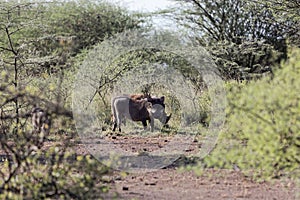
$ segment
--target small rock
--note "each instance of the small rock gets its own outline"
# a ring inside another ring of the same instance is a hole
[[[117,176],[113,179],[117,181],[123,180],[122,179],[122,177],[121,176]]]
[[[235,163],[233,166],[234,171],[235,171],[239,172],[240,170],[240,169]]]
[[[145,182],[145,185],[149,185],[153,186],[157,184],[156,182]]]

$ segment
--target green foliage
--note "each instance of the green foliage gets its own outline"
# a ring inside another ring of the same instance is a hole
[[[282,53],[276,51],[272,45],[261,42],[257,42],[253,41],[245,42],[238,44],[231,42],[225,41],[221,41],[206,47],[213,57],[215,61],[222,76],[226,79],[244,80],[248,80],[259,77],[265,73],[272,73],[272,68],[271,66],[275,63],[279,63]]]
[[[286,59],[287,55],[287,40],[295,41],[299,33],[299,22],[296,17],[289,17],[287,9],[281,10],[277,7],[280,3],[272,5],[266,2],[233,0],[229,1],[225,1],[219,0],[215,1],[203,0],[186,0],[182,1],[178,1],[181,6],[179,10],[174,14],[170,14],[172,18],[176,20],[179,25],[189,32],[189,36],[195,40],[197,45],[205,46],[209,52],[213,55],[216,62],[222,75],[226,79],[250,79],[254,77],[258,77],[265,72],[272,72],[272,70],[282,59]],[[294,7],[293,13],[299,14],[299,8]],[[284,4],[287,8],[287,0]]]
[[[81,0],[79,1],[57,1],[56,3],[52,3],[47,6],[49,16],[47,18],[49,21],[48,26],[52,28],[47,30],[47,34],[52,35],[57,35],[62,37],[57,38],[59,43],[63,47],[71,45],[72,54],[76,54],[81,50],[85,48],[90,47],[102,41],[106,38],[127,29],[138,28],[141,21],[134,16],[129,14],[125,9],[116,6],[103,1],[89,0]]]
[[[14,112],[7,113],[14,106],[17,122],[22,112],[27,113],[26,109],[35,104],[39,104],[45,108],[55,111],[52,101],[61,106],[70,108],[70,99],[72,90],[73,78],[75,74],[76,67],[82,60],[81,55],[85,55],[84,50],[101,41],[106,37],[130,28],[138,28],[140,20],[130,14],[125,10],[105,2],[100,2],[91,0],[75,1],[66,1],[44,2],[27,0],[19,1],[0,1],[0,53],[1,57],[0,64],[0,71],[5,70],[10,75],[1,81],[1,90],[6,96],[2,101],[1,108],[7,116]],[[14,95],[7,89],[14,90]],[[77,53],[83,51],[83,53]],[[79,56],[71,57],[75,55]]]
[[[72,150],[72,138],[66,138],[64,132],[73,137],[74,126],[70,109],[70,101],[74,76],[76,69],[85,54],[85,50],[106,37],[123,30],[138,27],[139,20],[129,14],[124,10],[104,2],[92,1],[66,1],[44,2],[28,0],[18,1],[8,1],[0,0],[0,134],[0,150],[4,162],[1,162],[0,179],[0,196],[4,199],[42,199],[46,198],[61,199],[99,199],[107,189],[102,183],[101,178],[103,174],[107,174],[107,168],[92,159],[85,157],[80,157],[76,160],[76,155]],[[49,135],[37,134],[30,124],[30,111],[35,104],[41,107],[52,117],[52,128]],[[50,138],[55,141],[52,148],[48,149],[44,141]]]
[[[107,191],[107,187],[101,182],[101,176],[108,173],[108,169],[96,161],[88,156],[76,156],[72,150],[67,147],[61,147],[58,145],[52,147],[47,150],[36,149],[32,142],[34,140],[31,136],[31,143],[25,140],[24,141],[20,133],[19,139],[25,143],[14,143],[14,146],[4,144],[5,140],[1,140],[1,149],[4,149],[8,154],[1,164],[0,177],[0,186],[1,192],[0,197],[3,199],[42,199],[46,198],[57,199],[86,199],[84,198],[92,199],[96,198],[99,199],[104,192]]]
[[[193,122],[196,118],[201,124],[207,124],[209,120],[210,110],[210,102],[202,74],[197,71],[189,62],[182,57],[166,50],[152,47],[143,49],[143,45],[139,48],[128,51],[120,55],[117,54],[124,49],[118,50],[118,45],[114,44],[112,52],[109,39],[96,47],[90,54],[82,65],[84,70],[79,76],[79,80],[86,79],[87,76],[91,86],[92,94],[82,95],[90,97],[88,101],[90,105],[95,105],[96,115],[103,124],[104,129],[107,129],[107,125],[111,120],[111,114],[110,101],[115,88],[118,94],[143,93],[149,93],[152,95],[162,95],[166,96],[167,113],[173,113],[170,125],[179,126],[180,122],[181,113],[180,103],[183,104],[187,101],[193,99],[196,103],[200,110],[197,116],[190,112],[189,120]],[[158,37],[164,37],[165,41],[171,38],[168,32],[162,32]],[[184,91],[183,86],[190,86],[193,91],[191,96],[187,95],[188,91]],[[177,79],[171,74],[177,72],[184,81]],[[126,40],[133,41],[130,37],[134,37],[129,34],[125,34]],[[196,99],[195,100],[193,95],[202,97]],[[105,54],[99,52],[105,48]],[[122,88],[122,93],[116,89],[117,88]],[[155,37],[149,32],[149,37]],[[176,99],[179,95],[182,99]],[[145,41],[152,41],[147,38]],[[176,89],[172,92],[172,87]],[[97,72],[101,69],[101,73]],[[79,84],[87,82],[83,81]],[[109,57],[112,57],[110,62]]]
[[[293,50],[287,63],[282,64],[282,69],[276,71],[274,78],[267,77],[257,81],[242,86],[238,85],[230,87],[228,97],[229,107],[227,111],[228,115],[227,120],[227,129],[221,134],[218,145],[211,156],[207,157],[205,161],[210,166],[217,166],[222,167],[226,166],[231,168],[233,164],[237,165],[243,170],[254,173],[254,175],[264,178],[278,177],[284,175],[295,178],[299,178],[300,154],[300,120],[299,116],[300,112],[300,83],[299,79],[300,71],[300,49]]]
[[[289,43],[295,45],[299,47],[300,43],[299,35],[300,17],[300,2],[297,0],[279,0],[281,1],[273,0],[269,0],[267,1],[263,1],[261,2],[262,8],[257,8],[262,11],[265,10],[269,10],[273,15],[276,21],[282,22],[285,24],[284,29],[284,31],[285,35],[289,37]]]
[[[45,72],[49,74],[58,72],[62,68],[68,68],[73,65],[72,61],[70,57],[76,55],[84,49],[89,48],[97,43],[102,41],[107,37],[123,31],[127,29],[138,28],[141,21],[138,17],[130,14],[126,10],[108,3],[91,0],[73,1],[57,1],[51,2],[29,1],[24,0],[22,1],[1,1],[0,10],[0,43],[1,55],[8,64],[8,59],[12,58],[11,53],[18,53],[23,65],[20,69],[27,75],[40,75]]]

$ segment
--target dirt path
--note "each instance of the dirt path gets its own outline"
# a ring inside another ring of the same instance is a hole
[[[235,200],[295,200],[296,189],[295,185],[290,182],[284,182],[276,181],[272,184],[266,182],[258,183],[246,178],[239,172],[227,170],[207,170],[200,176],[196,176],[192,171],[180,172],[173,168],[169,169],[162,169],[157,171],[144,174],[131,174],[123,178],[118,177],[110,184],[111,188],[110,195],[114,192],[118,193],[118,199],[127,199],[156,200],[156,199],[163,200]],[[106,196],[108,199],[113,196]]]
[[[107,175],[106,179],[110,188],[109,193],[105,195],[105,199],[122,199],[127,200],[131,199],[148,200],[224,200],[296,200],[296,191],[299,192],[300,190],[293,182],[289,181],[277,180],[273,183],[265,182],[260,183],[252,181],[250,178],[246,178],[242,173],[237,171],[224,169],[220,170],[206,169],[201,176],[197,176],[194,172],[190,171],[179,172],[177,165],[170,166],[165,169],[160,169],[156,171],[145,173],[133,173],[123,177],[118,172],[114,172],[113,175]],[[122,148],[129,151],[146,151],[150,152],[163,146],[168,142],[169,138],[144,138],[144,139],[125,136],[109,136],[109,140],[113,141],[118,144],[122,140]],[[77,154],[84,155],[89,154],[85,144],[74,142],[74,148]],[[199,145],[195,141],[187,150],[188,153],[198,150]],[[45,142],[43,149],[47,149],[53,145],[53,142]],[[93,143],[97,143],[96,139]]]
[[[197,176],[194,172],[190,171],[179,172],[177,165],[169,167],[152,172],[144,173],[134,173],[130,174],[125,177],[117,176],[112,179],[110,185],[111,189],[109,195],[105,198],[111,199],[114,193],[118,193],[117,199],[164,200],[252,200],[296,200],[296,186],[290,181],[286,181],[278,180],[273,183],[265,182],[258,183],[246,177],[240,172],[233,170],[220,170],[206,169],[201,176]],[[144,151],[151,152],[161,148],[171,140],[171,137],[137,137],[125,135],[112,136],[108,135],[106,139],[120,145],[124,150],[133,152]],[[196,139],[186,150],[186,155],[199,151],[200,146]]]

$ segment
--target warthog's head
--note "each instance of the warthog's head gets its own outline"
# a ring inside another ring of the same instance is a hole
[[[158,119],[161,123],[165,125],[166,124],[167,124],[171,117],[171,113],[168,117],[165,111],[165,109],[162,105],[158,104],[154,104],[154,105],[152,104],[151,112],[153,117],[156,119]]]
[[[157,105],[161,105],[164,109],[165,108],[165,104],[164,100],[165,102],[165,98],[164,96],[158,97],[154,97],[148,96],[146,97],[148,101],[149,102],[150,102],[154,105],[159,104]]]

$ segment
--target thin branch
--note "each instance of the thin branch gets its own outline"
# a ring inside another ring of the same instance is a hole
[[[12,51],[14,55],[17,56],[18,54],[19,53],[15,51],[14,48],[10,35],[10,33],[8,27],[5,27],[5,31],[9,41],[9,45],[11,49],[11,53]]]
[[[0,46],[0,50],[1,49],[5,51],[8,51],[13,52],[13,50],[11,49]]]
[[[117,79],[124,71],[128,70],[129,69],[125,67],[122,69],[116,74],[115,75],[113,78],[109,79],[104,79],[104,83],[100,84],[90,99],[88,104],[85,109],[87,109],[94,99],[97,93],[100,92],[100,91],[102,88],[103,87],[107,84],[111,83]]]

